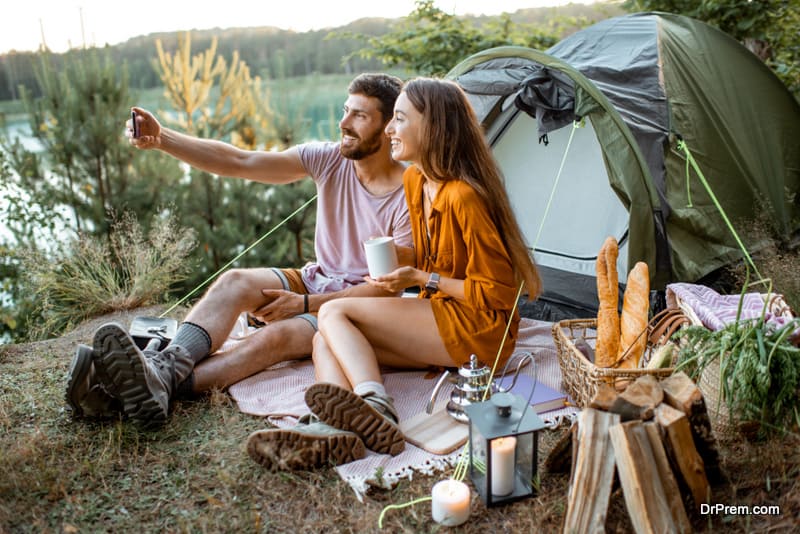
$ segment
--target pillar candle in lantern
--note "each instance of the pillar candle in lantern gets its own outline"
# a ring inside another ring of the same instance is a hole
[[[456,526],[465,522],[468,518],[470,514],[470,491],[467,485],[460,481],[452,479],[449,479],[440,481],[433,486],[432,493],[432,517],[436,522],[446,526]]]
[[[515,484],[515,458],[516,438],[512,437],[496,438],[491,443],[491,468],[492,472],[491,487],[492,494],[500,496],[510,495],[513,492]]]

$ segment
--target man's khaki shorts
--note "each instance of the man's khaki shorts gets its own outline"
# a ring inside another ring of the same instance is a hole
[[[291,291],[300,294],[308,294],[308,291],[302,279],[301,272],[299,269],[287,269],[271,268],[281,281],[284,290]],[[316,332],[318,331],[317,320],[317,314],[313,312],[299,314],[295,317],[308,321]]]

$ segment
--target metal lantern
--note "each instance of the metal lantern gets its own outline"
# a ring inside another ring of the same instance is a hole
[[[487,507],[504,504],[532,496],[535,490],[534,483],[537,473],[538,451],[538,431],[546,426],[523,397],[505,392],[494,394],[489,401],[469,405],[464,407],[469,419],[469,462],[470,478]]]

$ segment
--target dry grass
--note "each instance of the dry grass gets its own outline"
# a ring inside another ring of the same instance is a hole
[[[147,236],[133,214],[126,213],[113,224],[110,238],[106,240],[84,234],[55,245],[52,250],[21,250],[20,262],[23,275],[22,282],[27,294],[36,295],[34,312],[43,318],[29,333],[29,339],[39,339],[62,332],[90,318],[120,310],[129,310],[161,302],[172,285],[183,280],[193,267],[188,258],[196,243],[194,230],[179,227],[174,217],[153,217],[151,229]]]
[[[250,460],[242,446],[249,433],[265,426],[262,419],[240,413],[228,395],[219,392],[198,401],[178,403],[167,427],[157,432],[147,432],[122,422],[92,423],[72,420],[63,403],[66,370],[77,342],[88,342],[95,327],[112,318],[128,325],[132,315],[153,314],[151,309],[97,319],[58,339],[0,348],[0,532],[97,532],[379,532],[378,519],[384,507],[427,495],[440,476],[420,476],[401,482],[392,490],[370,490],[363,505],[331,468],[301,473],[269,473]],[[780,516],[694,516],[693,521],[697,531],[736,532],[796,532],[800,524],[800,439],[793,435],[769,443],[727,442],[721,444],[723,465],[732,483],[714,487],[712,502],[730,505],[780,505]],[[564,514],[568,480],[567,473],[541,473],[541,491],[532,499],[489,510],[474,496],[471,520],[457,531],[469,533],[498,532],[559,532]],[[432,521],[428,502],[386,513],[383,532],[447,532]],[[610,532],[631,532],[621,491],[614,491],[606,528]],[[546,455],[558,432],[547,432],[542,439],[542,458]]]

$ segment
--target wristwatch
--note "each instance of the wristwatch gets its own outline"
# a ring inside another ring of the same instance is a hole
[[[430,274],[430,276],[425,286],[425,289],[431,292],[434,292],[438,290],[439,283],[440,279],[440,275],[434,272]]]

